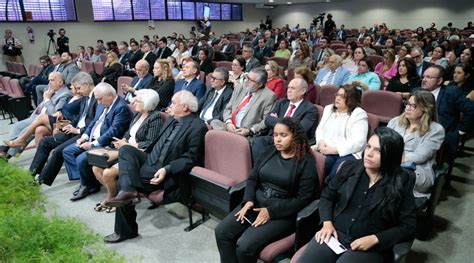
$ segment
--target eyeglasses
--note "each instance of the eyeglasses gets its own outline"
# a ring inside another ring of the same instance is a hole
[[[425,75],[424,74],[423,79],[436,79],[440,77],[436,76],[433,76]]]
[[[225,80],[221,78],[216,78],[210,75],[209,77],[211,81],[220,80]]]
[[[249,82],[257,83],[257,81],[256,80],[252,80],[251,78],[247,76],[246,79],[246,81],[251,81]]]
[[[405,102],[405,106],[406,108],[410,108],[414,110],[418,109],[417,108],[417,105],[414,103]]]
[[[346,98],[346,94],[340,93],[335,93],[334,96],[337,97]]]

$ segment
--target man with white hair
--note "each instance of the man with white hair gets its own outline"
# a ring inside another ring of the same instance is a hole
[[[321,86],[326,85],[330,85],[341,86],[346,82],[349,77],[350,73],[347,69],[342,67],[342,57],[336,54],[331,55],[328,61],[328,67],[325,67],[320,70],[315,80],[315,83]]]
[[[207,128],[203,121],[199,119],[196,113],[198,109],[198,100],[191,92],[183,90],[178,92],[173,96],[170,111],[171,116],[166,120],[150,153],[144,152],[127,144],[119,149],[119,194],[113,199],[104,203],[107,206],[118,207],[115,218],[115,232],[103,239],[108,243],[118,243],[138,236],[138,226],[136,222],[136,215],[135,206],[139,191],[147,194],[160,189],[164,190],[164,204],[181,200],[182,189],[179,188],[179,181],[181,176],[186,176],[193,167],[202,163],[204,154],[204,139]]]
[[[95,178],[87,159],[86,151],[96,147],[105,147],[110,145],[114,138],[122,138],[128,128],[132,118],[130,109],[125,101],[117,95],[115,89],[108,83],[101,82],[94,88],[94,96],[99,105],[97,107],[94,119],[87,127],[85,131],[75,143],[66,147],[63,151],[63,156],[65,165],[69,178],[74,179],[81,179],[81,184],[79,190],[70,200],[75,201],[79,200],[90,194],[98,192],[101,184]]]

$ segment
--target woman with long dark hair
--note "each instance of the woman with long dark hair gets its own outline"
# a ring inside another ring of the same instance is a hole
[[[259,253],[266,245],[289,235],[295,230],[294,222],[298,211],[305,207],[313,198],[314,190],[319,188],[316,177],[315,162],[311,154],[305,131],[299,122],[289,117],[285,117],[277,122],[274,128],[273,135],[274,146],[270,146],[266,151],[257,161],[247,182],[242,205],[237,207],[226,217],[220,223],[215,230],[217,244],[222,262],[257,262]]]
[[[452,85],[454,85],[461,89],[462,89],[464,95],[471,100],[474,100],[474,86],[473,69],[471,65],[466,63],[461,63],[457,65],[456,64],[453,75],[453,80]]]
[[[405,57],[399,61],[398,70],[396,76],[391,79],[387,86],[386,90],[388,91],[395,92],[401,95],[404,99],[408,99],[413,89],[421,86],[421,80],[417,72],[417,68],[416,63],[413,59],[409,57]]]
[[[322,227],[310,242],[298,252],[299,258],[295,257],[291,262],[361,262],[365,263],[384,262],[384,254],[396,244],[414,236],[416,228],[416,217],[413,190],[415,178],[411,176],[400,167],[404,148],[403,137],[390,128],[384,127],[375,128],[375,133],[369,140],[365,148],[363,160],[346,161],[335,176],[323,190],[319,204],[319,209]],[[327,244],[333,238],[340,242],[347,250],[341,254],[337,254],[331,250]]]

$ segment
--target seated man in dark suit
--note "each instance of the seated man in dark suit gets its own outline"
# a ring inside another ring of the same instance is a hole
[[[264,59],[264,57],[270,57],[272,56],[272,52],[270,48],[266,45],[266,41],[267,41],[265,38],[261,37],[258,41],[258,45],[259,46],[255,47],[254,54],[255,58],[259,59],[261,63]]]
[[[424,54],[423,50],[419,47],[414,47],[411,51],[410,55],[414,60],[416,64],[417,68],[416,66],[417,73],[422,79],[423,75],[423,74],[427,68],[433,65],[432,63],[428,62],[423,60],[424,56]]]
[[[65,165],[69,178],[81,178],[81,184],[77,193],[69,200],[76,201],[99,191],[101,185],[95,178],[92,172],[92,169],[88,162],[86,152],[87,150],[98,147],[105,147],[110,145],[114,138],[122,138],[129,126],[132,116],[130,109],[125,101],[117,95],[115,89],[107,83],[101,82],[94,88],[94,95],[97,101],[100,105],[97,108],[94,119],[87,127],[85,131],[75,143],[68,146],[63,150],[63,156]]]
[[[136,63],[135,70],[136,74],[137,72],[137,76],[136,76],[132,79],[131,86],[129,86],[125,84],[123,84],[121,88],[125,91],[127,92],[124,97],[125,101],[129,102],[132,97],[133,99],[135,91],[148,87],[148,86],[153,79],[153,77],[149,72],[149,65],[147,61],[145,60],[141,60]]]
[[[108,206],[118,207],[115,218],[115,233],[107,236],[103,239],[109,243],[116,243],[138,236],[138,227],[136,220],[135,201],[139,191],[147,194],[160,189],[164,189],[164,204],[179,201],[185,197],[179,187],[182,176],[187,176],[192,167],[202,164],[204,153],[204,139],[207,128],[203,121],[195,114],[198,108],[198,100],[188,91],[180,91],[173,96],[170,111],[171,116],[166,120],[154,145],[148,153],[127,145],[120,148],[119,153],[119,194],[114,198],[104,204]]]
[[[129,50],[130,57],[128,65],[125,65],[125,70],[123,74],[123,75],[128,76],[132,76],[130,77],[136,76],[135,68],[136,64],[143,56],[143,54],[140,49],[139,46],[138,42],[134,40],[130,41],[130,52]]]
[[[168,47],[167,38],[162,36],[158,42],[158,47],[159,47],[156,54],[157,54],[157,59],[165,59],[170,56],[172,55],[172,50]]]
[[[253,160],[256,160],[265,149],[266,146],[273,144],[272,133],[273,133],[273,129],[277,121],[285,117],[291,117],[297,119],[305,130],[308,140],[314,139],[316,125],[317,123],[317,110],[314,105],[304,99],[305,93],[307,92],[308,86],[304,79],[294,79],[290,81],[287,90],[287,97],[279,100],[271,111],[265,118],[266,132],[252,141],[252,152]]]
[[[242,55],[244,58],[246,62],[245,68],[245,72],[249,72],[253,69],[261,66],[261,65],[260,61],[256,58],[254,56],[254,49],[249,45],[244,45],[243,49],[242,50]]]
[[[182,90],[186,90],[191,92],[195,96],[199,99],[203,97],[206,91],[206,87],[202,80],[200,80],[197,78],[200,74],[199,64],[195,61],[188,61],[183,67],[183,74],[184,78],[176,82],[174,90],[174,94]]]
[[[154,65],[155,60],[156,62],[157,56],[152,51],[149,43],[143,43],[141,49],[143,55],[142,56],[141,60],[146,60],[148,63],[148,65]],[[149,66],[149,73],[152,74],[152,67],[150,68]],[[135,68],[136,70],[136,67]]]
[[[228,37],[227,37],[222,40],[221,41],[221,48],[219,51],[215,52],[214,59],[216,61],[231,61],[234,59],[236,51],[236,48],[234,44],[230,43]]]
[[[97,102],[93,94],[94,85],[92,77],[88,73],[80,72],[72,79],[73,86],[79,89],[79,93],[82,95],[78,123],[72,123],[66,126],[60,131],[53,131],[54,135],[45,137],[41,140],[38,146],[33,160],[29,169],[32,175],[40,174],[36,179],[39,184],[43,183],[50,186],[53,183],[63,164],[63,149],[71,144],[75,143],[80,136],[85,130],[87,126],[94,118],[97,104]],[[71,180],[80,178],[68,178]]]
[[[119,44],[118,46],[119,56],[118,54],[119,63],[123,65],[124,67],[128,66],[130,58],[130,54],[126,45],[124,44]]]
[[[229,71],[226,69],[221,67],[215,69],[213,73],[210,73],[211,83],[211,87],[206,93],[199,101],[199,117],[208,124],[215,119],[223,121],[223,112],[233,93],[233,88],[232,84],[228,82],[229,78]]]
[[[435,96],[438,116],[438,122],[442,125],[445,130],[445,145],[449,163],[451,169],[456,156],[459,139],[460,135],[472,132],[474,121],[474,102],[466,98],[463,93],[462,90],[455,86],[443,86],[444,68],[438,65],[431,65],[423,74],[422,85],[422,89],[429,91]],[[446,179],[447,186],[449,185],[450,177],[451,170],[450,170]],[[463,115],[461,121],[461,114]]]
[[[276,96],[272,91],[265,87],[268,75],[264,68],[259,67],[251,70],[243,84],[236,84],[231,98],[224,110],[223,117],[223,121],[219,120],[212,120],[211,125],[214,129],[220,130],[224,130],[244,136],[252,136],[260,132],[265,129],[264,117],[270,112],[274,105]]]
[[[328,53],[332,55],[335,54],[333,50],[330,47],[329,49],[330,41],[329,37],[325,37],[327,36],[323,37],[319,43],[320,45],[320,47],[315,49],[313,52],[312,59],[317,63],[321,61],[324,57],[325,53]]]

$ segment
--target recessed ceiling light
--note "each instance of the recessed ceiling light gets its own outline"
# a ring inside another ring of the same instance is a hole
[[[273,3],[275,1],[273,0],[269,0],[270,3]]]
[[[290,1],[288,1],[287,4],[290,5],[293,3]]]

